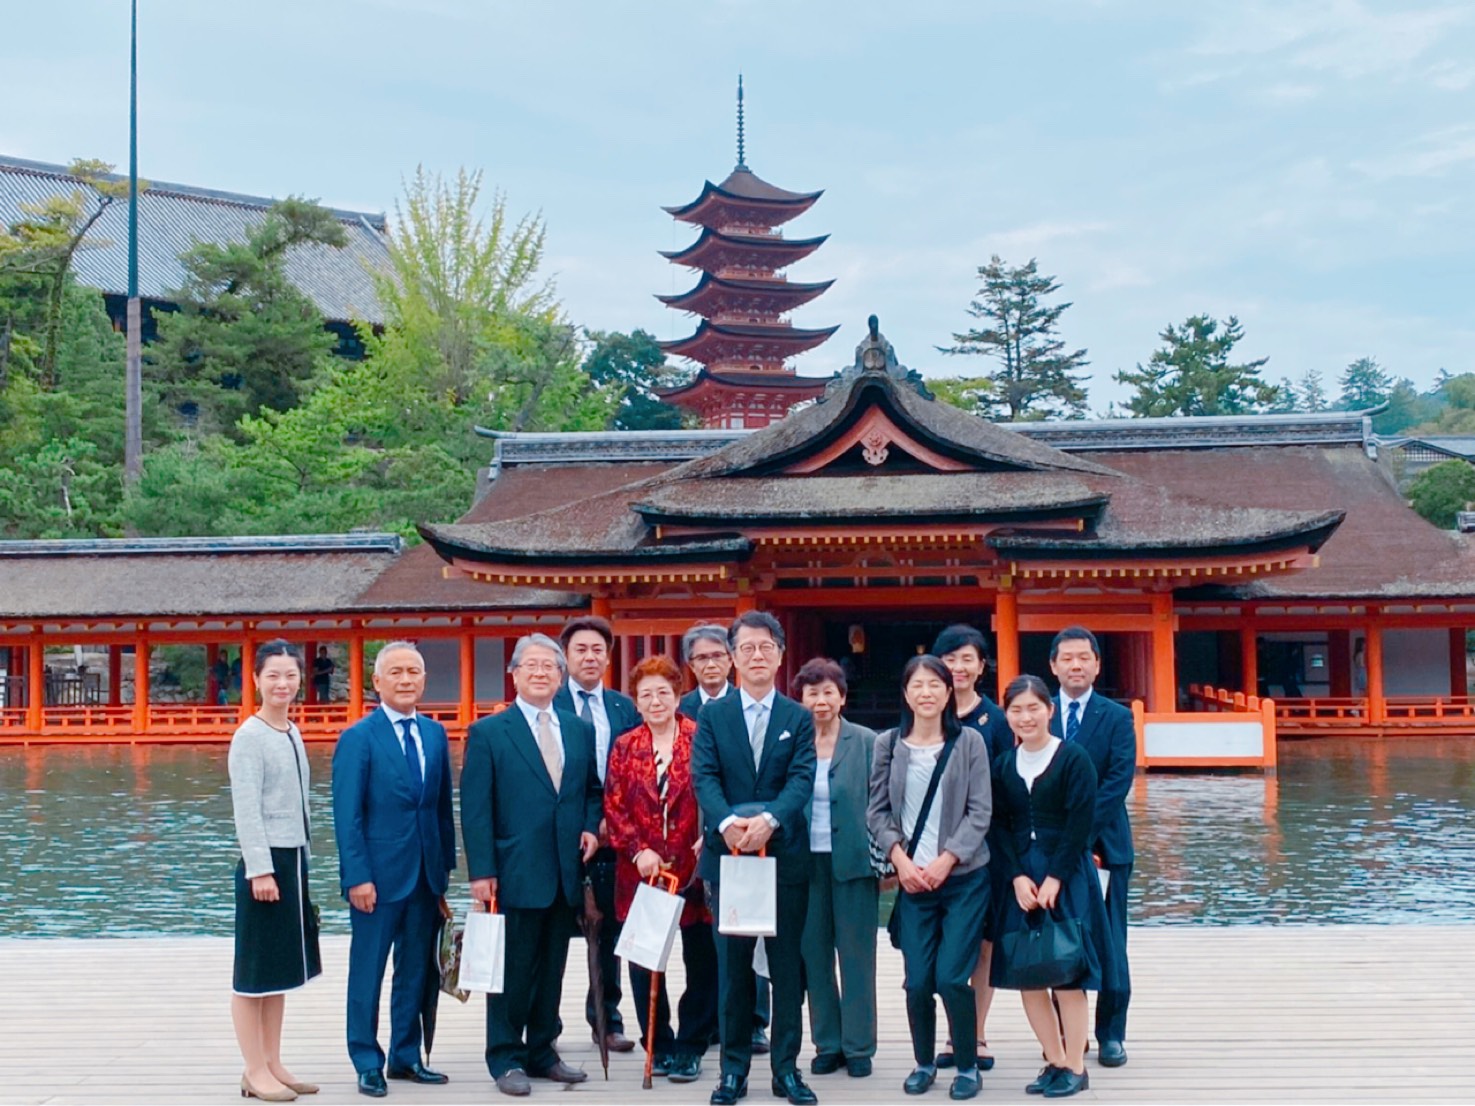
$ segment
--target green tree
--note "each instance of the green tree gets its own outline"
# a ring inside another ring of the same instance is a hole
[[[1362,357],[1350,363],[1344,371],[1340,379],[1341,393],[1338,406],[1349,411],[1366,410],[1380,405],[1388,400],[1393,390],[1394,384],[1393,378],[1379,364],[1374,357]]]
[[[1137,390],[1125,405],[1135,417],[1158,417],[1176,415],[1223,415],[1253,413],[1264,409],[1276,400],[1277,388],[1263,381],[1259,374],[1268,357],[1235,364],[1229,360],[1235,346],[1244,338],[1243,328],[1235,316],[1222,323],[1206,315],[1194,315],[1179,326],[1170,325],[1159,334],[1164,346],[1153,352],[1146,366],[1139,363],[1134,371],[1118,371],[1114,379]]]
[[[1009,267],[996,255],[976,272],[982,285],[967,311],[983,325],[954,335],[955,346],[937,348],[946,354],[993,357],[1000,366],[984,376],[993,386],[989,394],[977,393],[975,399],[982,407],[981,414],[1013,420],[1084,415],[1086,407],[1085,377],[1079,373],[1088,363],[1085,348],[1068,351],[1058,333],[1060,319],[1070,302],[1047,305],[1042,300],[1058,292],[1062,285],[1052,276],[1040,276],[1036,258],[1019,267]]]
[[[952,377],[929,378],[926,382],[927,386],[937,400],[984,418],[989,418],[993,408],[994,382],[988,377],[974,377],[956,376]]]
[[[286,279],[285,262],[291,249],[314,245],[341,249],[347,242],[346,231],[331,212],[306,199],[289,198],[274,205],[242,242],[198,243],[180,257],[187,277],[176,297],[182,309],[158,317],[158,340],[150,347],[147,372],[151,385],[168,406],[203,430],[234,433],[239,418],[266,410],[284,411],[296,405],[331,354],[336,341],[313,302]]]
[[[591,345],[583,361],[583,370],[599,389],[620,391],[619,405],[610,422],[610,429],[628,430],[679,429],[684,425],[684,414],[681,409],[659,398],[653,391],[656,387],[673,385],[685,376],[667,365],[664,355],[653,336],[640,328],[628,333],[614,332],[584,331],[584,338]]]
[[[1455,526],[1457,512],[1464,510],[1475,500],[1475,468],[1463,460],[1451,459],[1432,466],[1415,478],[1408,488],[1409,500],[1415,511],[1431,523],[1443,529],[1451,529]]]
[[[1300,410],[1310,413],[1326,411],[1329,406],[1322,374],[1319,369],[1312,367],[1304,373],[1296,387],[1298,406]]]
[[[1442,411],[1449,413],[1451,425],[1460,422],[1460,409],[1451,405],[1445,406],[1434,394],[1420,393],[1412,381],[1402,377],[1394,383],[1386,398],[1387,408],[1372,417],[1372,429],[1376,434],[1390,435],[1404,432],[1417,425],[1440,421]],[[1474,413],[1467,409],[1463,413],[1466,420]]]

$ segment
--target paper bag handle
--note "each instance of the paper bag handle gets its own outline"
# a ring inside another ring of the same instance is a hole
[[[679,882],[677,878],[673,873],[665,871],[659,871],[646,882],[653,887],[660,881],[666,884],[666,890],[673,895],[677,893]]]
[[[761,847],[756,855],[761,858],[766,856],[766,845]],[[730,854],[734,856],[743,855],[735,848],[730,850]]]

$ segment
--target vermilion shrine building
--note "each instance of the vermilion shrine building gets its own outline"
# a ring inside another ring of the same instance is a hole
[[[429,711],[459,730],[508,694],[504,670],[510,639],[588,611],[610,617],[619,636],[615,680],[643,654],[674,650],[679,634],[697,619],[726,620],[744,609],[772,610],[789,629],[789,671],[818,652],[839,658],[853,671],[852,715],[884,722],[894,710],[899,665],[950,621],[970,621],[992,632],[1000,684],[1020,671],[1045,672],[1048,636],[1068,623],[1085,623],[1103,637],[1103,691],[1159,711],[1217,705],[1221,690],[1273,696],[1282,734],[1470,732],[1475,720],[1465,678],[1465,629],[1475,625],[1475,560],[1464,537],[1435,529],[1408,509],[1379,460],[1365,417],[1346,414],[993,425],[918,393],[881,339],[869,338],[823,400],[761,430],[499,435],[485,493],[457,524],[425,527],[426,543],[406,550],[394,537],[353,535],[313,538],[0,543],[0,657],[5,673],[0,740],[227,738],[243,707],[167,701],[149,657],[162,645],[241,650],[245,699],[253,646],[276,636],[335,649],[346,694],[301,708],[306,733],[328,738],[366,709],[365,645],[405,636],[423,643],[431,673]],[[91,673],[95,694],[72,695],[46,663],[46,651],[76,646],[107,651],[106,673]]]

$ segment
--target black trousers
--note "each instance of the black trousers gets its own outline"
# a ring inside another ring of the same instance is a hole
[[[514,1068],[521,1068],[532,1075],[541,1074],[560,1060],[553,1046],[561,1027],[558,1013],[575,911],[560,895],[549,908],[533,910],[507,909],[504,992],[487,996],[485,1061],[494,1079]]]
[[[619,961],[614,952],[622,927],[616,916],[614,899],[616,859],[613,849],[601,848],[586,867],[586,873],[590,879],[596,903],[603,917],[599,937],[599,953],[604,990],[605,1032],[624,1032],[624,1025],[620,1009],[622,997]],[[593,986],[586,993],[585,1013],[587,1022],[593,1030],[596,1026]]]
[[[919,1066],[936,1063],[936,1004],[934,995],[941,999],[949,1022],[953,1047],[959,1070],[976,1066],[977,1030],[975,995],[970,979],[977,962],[989,906],[991,887],[986,867],[964,875],[953,875],[936,891],[913,894],[902,891],[896,900],[900,943],[905,969],[905,993],[915,1061]]]
[[[777,883],[777,934],[766,940],[772,999],[770,1063],[775,1078],[795,1072],[802,1039],[803,986],[801,945],[808,904],[808,883]],[[722,1049],[722,1073],[747,1077],[751,1066],[757,977],[752,965],[758,938],[728,937],[716,932],[716,918],[720,917],[720,885],[712,884],[709,888],[719,972],[719,1020]]]
[[[656,1055],[702,1056],[717,1030],[718,1018],[718,981],[717,958],[712,926],[705,922],[698,922],[680,929],[681,954],[685,970],[685,988],[678,1004],[679,1031],[672,1033],[671,1012],[665,975],[660,976],[657,985],[657,1003],[654,1043]],[[632,962],[628,967],[644,1048],[653,1030],[648,1023],[652,972]]]
[[[1110,876],[1105,902],[1109,927],[1107,947],[1112,964],[1103,964],[1103,986],[1097,997],[1095,1031],[1098,1041],[1125,1041],[1127,1013],[1131,995],[1130,976],[1127,953],[1127,910],[1129,885],[1133,864],[1107,866]]]

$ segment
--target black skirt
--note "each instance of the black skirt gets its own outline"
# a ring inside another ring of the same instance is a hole
[[[1085,975],[1067,988],[1097,991],[1112,985],[1103,968],[1109,961],[1106,946],[1108,925],[1099,878],[1088,854],[1082,851],[1079,861],[1062,884],[1058,902],[1058,910],[1064,918],[1075,918],[1081,920],[1086,949],[1087,967]],[[1008,932],[1024,928],[1029,923],[1010,882],[1002,900],[996,904],[994,940],[999,943]],[[1045,880],[1048,862],[1046,850],[1033,840],[1022,860],[1025,872],[1037,885]],[[996,988],[1004,986],[1002,979],[1006,966],[1001,947],[996,944],[990,970],[991,982]]]
[[[315,909],[310,900],[305,848],[271,848],[271,856],[280,896],[277,902],[257,901],[251,894],[251,881],[245,877],[244,860],[238,863],[235,874],[235,950],[233,992],[249,996],[277,995],[300,987],[321,973],[318,924]]]

